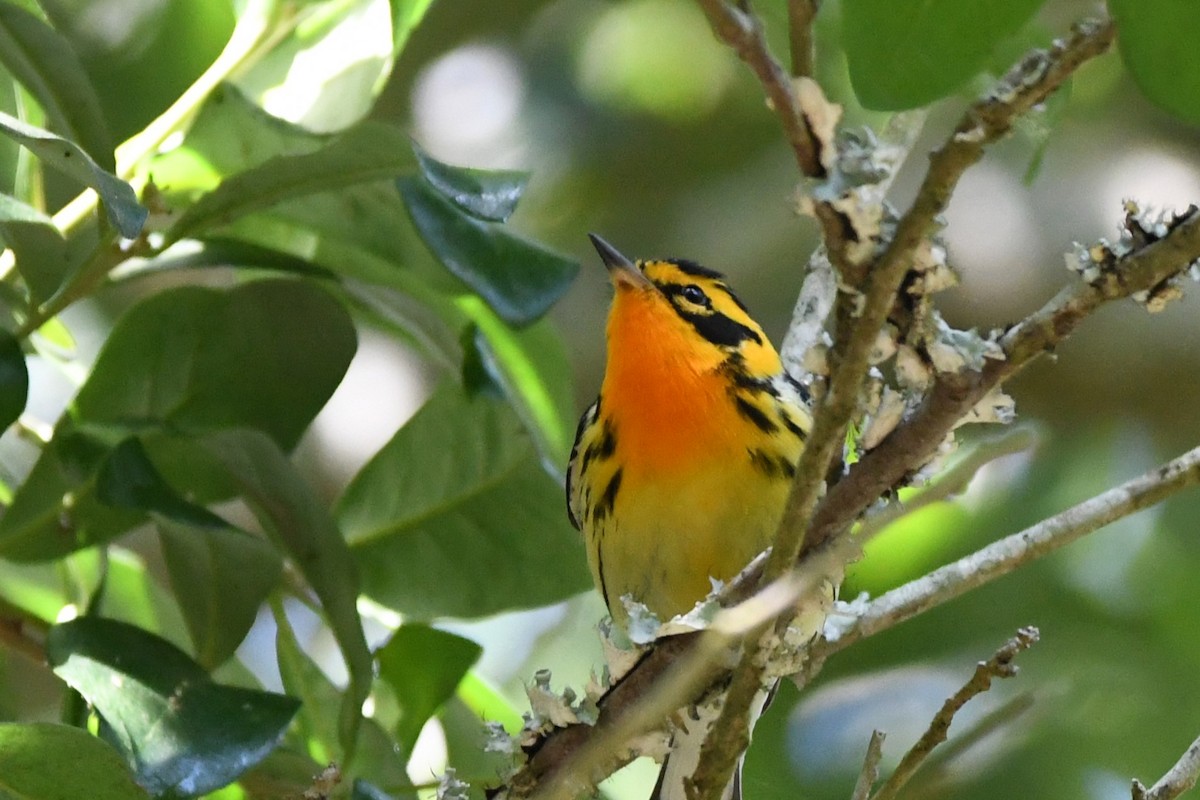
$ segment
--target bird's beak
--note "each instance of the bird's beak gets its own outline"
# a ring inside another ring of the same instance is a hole
[[[647,288],[653,285],[636,264],[622,254],[614,247],[598,235],[589,232],[589,238],[609,271],[611,278],[617,286],[623,285],[630,288]]]

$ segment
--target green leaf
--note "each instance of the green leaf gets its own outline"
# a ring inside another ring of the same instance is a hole
[[[335,131],[351,127],[370,112],[392,69],[394,44],[388,0],[356,0],[352,2],[313,2],[299,24],[286,29],[286,35],[274,38],[269,51],[233,78],[238,86],[270,113],[316,131]]]
[[[380,678],[391,686],[401,706],[401,716],[395,731],[397,740],[406,751],[410,751],[425,722],[434,715],[446,700],[453,696],[458,685],[482,653],[482,648],[473,641],[422,624],[406,624],[397,629],[387,644],[377,652],[380,668]]]
[[[13,252],[18,270],[28,286],[35,303],[40,303],[53,294],[61,284],[71,265],[65,240],[49,216],[9,195],[0,194],[0,235]]]
[[[58,423],[52,443],[46,447],[0,523],[0,556],[21,560],[47,559],[112,538],[145,518],[141,512],[106,507],[93,497],[96,473],[109,449],[135,431],[146,432],[144,443],[171,485],[209,497],[222,494],[213,488],[213,470],[200,465],[186,437],[218,429],[252,427],[263,431],[286,449],[291,448],[341,380],[355,349],[355,332],[345,308],[311,282],[268,280],[243,284],[231,290],[185,287],[159,293],[131,309],[119,320],[68,414]],[[170,439],[156,432],[183,434]]]
[[[258,609],[279,581],[283,565],[280,556],[270,544],[238,528],[228,525],[205,527],[192,525],[161,517],[156,523],[171,584],[184,616],[198,660],[205,667],[211,669],[223,663],[232,656],[254,623]]]
[[[395,176],[411,167],[413,163],[408,139],[399,129],[380,123],[366,122],[346,132],[315,152],[304,154],[278,156],[227,179],[185,211],[166,234],[167,243],[194,236],[207,230],[227,224],[237,218],[288,199]]]
[[[115,171],[113,144],[98,98],[87,74],[69,41],[39,18],[25,9],[7,2],[0,2],[0,59],[17,80],[21,82],[43,108],[51,126],[64,136],[79,143],[104,170]]]
[[[575,426],[574,394],[571,390],[572,373],[561,338],[549,320],[542,320],[526,328],[515,330],[499,319],[476,297],[459,298],[458,307],[472,319],[477,328],[473,335],[472,346],[480,366],[501,390],[533,437],[552,475],[559,475],[568,459]]]
[[[1194,44],[1200,37],[1200,15],[1195,4],[1189,0],[1110,0],[1108,4],[1119,30],[1118,43],[1123,61],[1141,91],[1158,106],[1191,123],[1200,123],[1200,65],[1195,56]]]
[[[29,377],[25,357],[20,344],[10,332],[0,329],[0,431],[6,430],[23,413],[27,400],[29,385]]]
[[[393,45],[393,56],[399,55],[407,41],[409,36],[419,23],[432,4],[434,0],[389,0],[391,8]]]
[[[407,177],[397,183],[414,224],[425,243],[446,268],[474,290],[506,321],[515,325],[529,324],[543,315],[568,288],[578,270],[578,263],[512,233],[503,225],[482,220],[467,214],[424,181]]]
[[[231,0],[139,0],[136,5],[121,4],[119,15],[106,19],[102,28],[97,21],[95,6],[82,4],[74,0],[37,0],[56,29],[69,39],[90,76],[116,141],[122,141],[136,134],[172,104],[214,61],[231,38],[236,17]],[[238,3],[244,20],[259,3]]]
[[[926,105],[951,93],[987,65],[992,51],[1006,38],[1017,32],[1045,0],[1009,0],[1000,3],[989,0],[845,0],[842,9],[842,36],[853,89],[864,107],[876,110],[902,110]]]
[[[529,179],[529,172],[502,170],[487,170],[452,166],[434,159],[414,143],[413,148],[423,177],[431,186],[465,212],[485,221],[504,222],[512,215]]]
[[[27,124],[18,119],[0,111],[0,130],[27,148],[42,160],[97,191],[102,200],[109,219],[122,236],[132,239],[139,235],[148,216],[148,210],[140,204],[132,187],[111,173],[103,169],[77,144],[44,130]]]
[[[301,707],[296,720],[296,727],[312,759],[317,763],[341,762],[343,756],[336,716],[329,712],[343,701],[342,694],[308,655],[297,640],[294,630],[281,603],[273,600],[271,604],[276,624],[275,650],[277,664],[285,693],[300,699]]]
[[[589,586],[580,540],[565,519],[561,487],[542,470],[535,451],[512,411],[505,404],[483,397],[468,399],[454,386],[441,388],[354,478],[337,504],[336,513],[362,573],[364,594],[417,620],[443,616],[472,617],[554,602]]]
[[[228,291],[185,287],[157,294],[132,309],[120,320],[98,358],[92,374],[74,402],[73,416],[80,422],[141,427],[162,426],[174,431],[199,433],[220,428],[253,427],[265,432],[285,449],[291,448],[339,383],[357,346],[353,325],[343,307],[311,281],[265,280],[242,284]]]
[[[158,473],[138,438],[129,438],[118,445],[104,462],[97,480],[97,495],[105,504],[151,512],[159,530],[163,553],[171,582],[199,662],[209,670],[230,658],[255,621],[257,610],[277,583],[283,568],[281,557],[269,543],[225,522],[221,517],[179,496]]]
[[[83,617],[51,628],[46,640],[47,654],[54,672],[86,698],[104,720],[103,732],[126,757],[136,773],[137,781],[152,794],[198,795],[223,787],[266,756],[280,739],[299,706],[294,699],[280,695],[214,684],[201,667],[171,644],[136,627],[95,617]]]
[[[238,485],[238,491],[255,513],[264,528],[281,549],[288,553],[322,603],[328,623],[347,663],[350,685],[343,700],[339,726],[340,738],[345,752],[352,753],[361,719],[361,705],[369,693],[373,670],[371,654],[365,640],[356,604],[359,592],[359,577],[352,555],[328,510],[310,486],[306,484],[276,443],[258,431],[242,430],[217,433],[205,438],[205,446]]]
[[[49,723],[0,723],[0,795],[25,800],[75,800],[86,797],[90,800],[147,800],[148,795],[134,780],[121,757],[113,748],[79,728]]]

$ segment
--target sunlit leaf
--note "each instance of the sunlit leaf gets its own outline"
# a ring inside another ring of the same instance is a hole
[[[895,110],[919,107],[949,94],[988,64],[991,53],[1000,42],[1017,31],[1045,0],[1010,0],[1001,3],[988,0],[847,0],[842,4],[843,38],[851,81],[858,99],[865,107],[877,110]]]
[[[531,442],[506,404],[483,397],[467,400],[455,386],[443,387],[358,473],[337,504],[337,515],[363,576],[364,592],[383,604],[419,620],[443,616],[469,617],[554,602],[589,586],[580,541],[565,519],[561,487],[543,471]]]
[[[1119,30],[1118,43],[1123,60],[1138,87],[1157,105],[1188,122],[1200,123],[1200,65],[1197,61],[1193,44],[1200,36],[1200,17],[1194,4],[1186,0],[1110,0],[1109,6]]]
[[[392,15],[388,0],[352,0],[352,2],[321,3],[284,37],[273,43],[270,53],[234,78],[237,85],[270,113],[316,131],[338,131],[357,123],[371,110],[393,66],[394,37],[391,27]]]
[[[381,678],[392,688],[401,706],[401,716],[395,732],[397,740],[406,751],[410,751],[425,722],[453,695],[460,682],[482,653],[482,648],[473,641],[425,625],[406,624],[397,629],[386,645],[377,652]]]
[[[414,178],[399,180],[400,190],[414,224],[428,248],[447,269],[478,293],[505,321],[517,325],[529,324],[544,314],[567,289],[578,270],[578,264],[512,232],[504,225],[479,219],[466,213],[424,181]]]
[[[148,795],[135,781],[119,754],[107,744],[76,727],[46,723],[0,723],[0,794],[24,800],[74,800],[85,797],[94,800],[147,800]]]
[[[19,343],[11,333],[0,329],[0,432],[6,429],[18,418],[25,408],[29,389],[29,379],[25,356]]]
[[[266,208],[287,199],[396,176],[412,166],[413,158],[407,137],[398,128],[368,121],[348,131],[320,149],[308,154],[277,156],[228,179],[185,211],[167,233],[167,242],[194,236],[256,210]]]
[[[136,773],[137,782],[153,794],[197,795],[220,788],[266,756],[279,740],[298,707],[296,700],[280,695],[213,684],[203,669],[170,643],[132,626],[95,617],[83,617],[51,628],[47,640],[47,654],[54,672],[86,698],[104,720],[103,733],[126,757]]]
[[[42,160],[97,191],[103,201],[109,219],[122,236],[133,238],[139,234],[148,216],[148,210],[140,204],[131,186],[100,166],[77,144],[47,131],[35,127],[0,111],[0,131],[24,146]]]
[[[457,167],[438,161],[414,144],[413,148],[423,176],[430,185],[462,210],[485,221],[504,222],[511,216],[529,179],[529,172],[505,170],[485,170],[466,167]]]
[[[36,99],[43,109],[50,124],[58,133],[78,143],[105,171],[114,172],[113,144],[95,89],[69,41],[39,18],[25,9],[3,1],[0,5],[0,60]]]

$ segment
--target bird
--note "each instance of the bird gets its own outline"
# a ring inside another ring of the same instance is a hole
[[[662,622],[689,611],[712,592],[713,581],[729,581],[771,543],[780,522],[798,459],[811,426],[810,399],[804,387],[786,372],[776,349],[722,274],[687,259],[630,260],[601,237],[589,233],[614,289],[606,327],[606,366],[598,398],[581,416],[566,472],[567,516],[584,537],[591,575],[617,627],[628,630],[630,601],[642,604]],[[710,719],[677,726],[653,796],[659,800],[684,800],[683,779],[693,773]],[[740,798],[740,766],[723,797]]]

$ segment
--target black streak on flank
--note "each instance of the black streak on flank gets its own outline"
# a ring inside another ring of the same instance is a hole
[[[613,475],[601,496],[593,508],[592,513],[594,522],[599,522],[608,516],[612,511],[622,478],[622,470],[618,469]]]
[[[795,473],[795,466],[785,457],[772,455],[760,449],[748,449],[748,453],[753,466],[769,478],[786,478],[791,479]]]
[[[775,423],[771,421],[765,413],[751,402],[740,395],[732,395],[738,414],[765,433],[774,433],[778,429]]]

